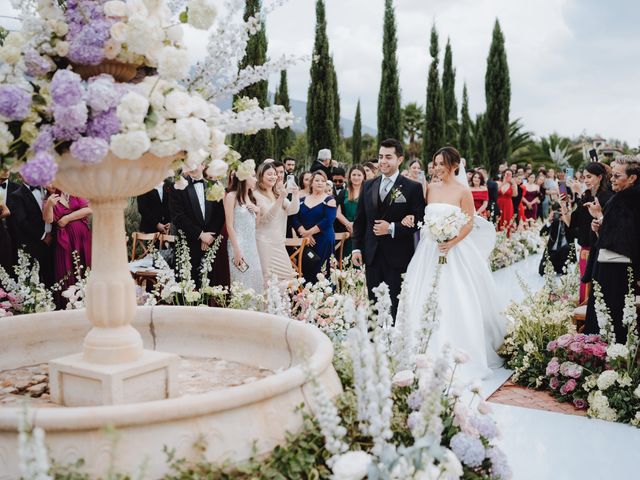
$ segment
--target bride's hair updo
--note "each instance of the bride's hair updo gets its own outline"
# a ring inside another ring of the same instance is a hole
[[[432,159],[435,165],[435,160],[438,155],[442,155],[444,164],[451,170],[455,168],[455,172],[456,176],[459,172],[459,166],[461,162],[461,157],[459,151],[455,147],[449,146],[440,148],[433,156]]]

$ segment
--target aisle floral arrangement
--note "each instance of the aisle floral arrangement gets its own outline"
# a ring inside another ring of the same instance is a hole
[[[541,236],[540,231],[542,226],[540,222],[529,222],[514,230],[508,235],[507,230],[498,231],[497,234],[495,247],[490,256],[490,263],[492,271],[502,269],[522,260],[531,255],[543,253],[546,241],[545,237]]]
[[[52,291],[46,288],[44,284],[40,281],[39,274],[40,267],[37,261],[33,261],[28,254],[18,251],[18,262],[14,268],[13,277],[0,265],[0,317],[22,314],[45,312],[55,310]]]

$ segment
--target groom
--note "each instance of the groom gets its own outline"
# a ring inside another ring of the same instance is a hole
[[[366,266],[366,279],[370,299],[376,299],[371,290],[384,281],[389,287],[392,303],[392,314],[395,319],[398,306],[398,298],[401,288],[402,276],[406,271],[414,252],[414,234],[418,229],[403,226],[400,222],[406,215],[413,215],[416,224],[423,219],[425,202],[422,185],[399,174],[399,168],[403,161],[403,148],[400,142],[394,139],[386,139],[381,144],[378,159],[378,164],[381,175],[365,183],[359,199],[356,216],[353,226],[352,244],[354,249],[352,255],[353,265],[360,266],[364,262]]]

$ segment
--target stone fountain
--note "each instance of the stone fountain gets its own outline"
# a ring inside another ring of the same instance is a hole
[[[255,312],[197,307],[136,307],[133,281],[128,271],[123,212],[126,198],[149,190],[163,179],[174,158],[160,158],[148,154],[133,162],[110,155],[99,165],[83,165],[68,154],[63,156],[55,184],[65,192],[88,198],[94,213],[92,269],[86,292],[86,310],[53,312],[5,318],[1,320],[0,371],[48,362],[51,399],[59,408],[31,408],[33,424],[46,430],[46,442],[52,457],[63,463],[83,458],[90,476],[105,475],[114,457],[116,470],[134,474],[146,461],[149,478],[157,478],[167,471],[163,447],[175,450],[178,457],[193,458],[198,452],[194,447],[197,441],[206,445],[205,458],[211,461],[243,461],[253,454],[264,455],[302,425],[302,416],[295,410],[301,403],[309,404],[303,362],[308,365],[318,382],[333,396],[342,389],[332,364],[333,349],[330,340],[314,327],[298,321]],[[195,394],[180,394],[177,378],[180,356],[220,359],[268,371],[272,374],[248,383]],[[18,478],[17,428],[21,407],[0,407],[0,479]],[[107,427],[121,433],[115,443]]]

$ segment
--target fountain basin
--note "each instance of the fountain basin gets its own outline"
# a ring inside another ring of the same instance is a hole
[[[147,349],[193,357],[218,358],[273,371],[273,374],[250,383],[199,394],[185,395],[170,399],[120,405],[89,407],[32,408],[31,413],[35,425],[46,430],[46,442],[52,457],[62,464],[82,458],[87,462],[84,470],[92,476],[105,476],[114,453],[116,471],[135,474],[146,461],[147,478],[158,478],[168,471],[163,447],[175,450],[177,458],[196,459],[201,452],[194,446],[199,442],[206,445],[205,458],[210,461],[239,463],[254,454],[265,455],[285,440],[285,433],[299,431],[303,419],[296,408],[303,403],[309,405],[307,380],[302,367],[305,359],[319,382],[331,396],[341,392],[341,385],[332,364],[333,349],[330,340],[315,327],[298,321],[261,313],[227,309],[161,306],[157,307],[139,307],[132,325],[139,331]],[[84,310],[53,312],[4,318],[0,320],[0,328],[3,333],[0,343],[0,371],[44,363],[51,359],[78,352],[90,327]],[[21,408],[0,406],[0,479],[19,478],[17,448],[17,426]],[[113,434],[105,430],[108,425],[118,432],[116,442]]]

